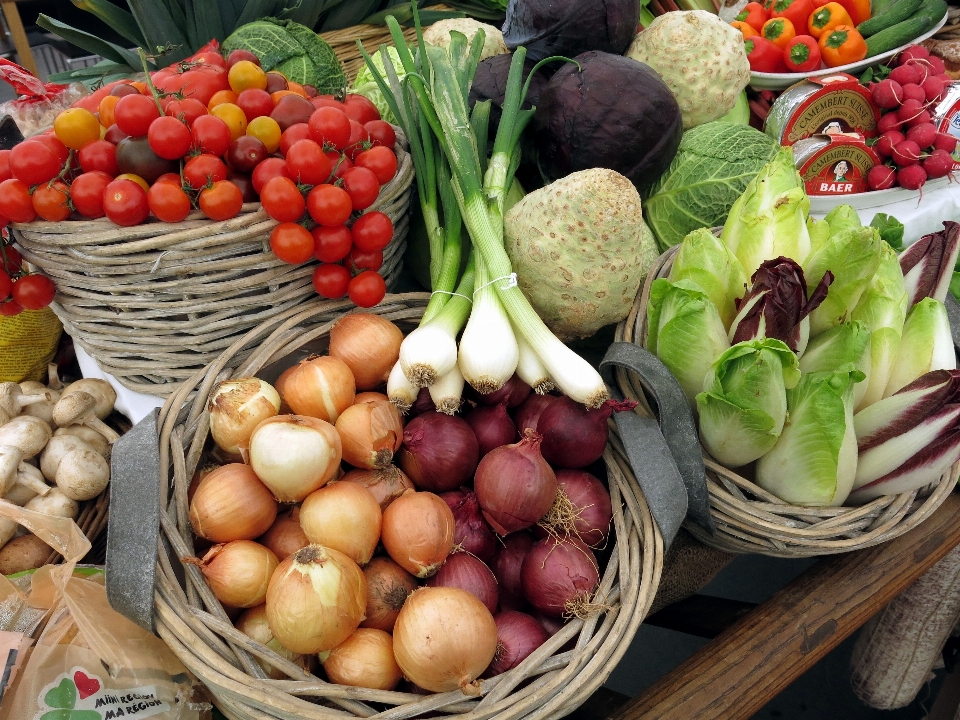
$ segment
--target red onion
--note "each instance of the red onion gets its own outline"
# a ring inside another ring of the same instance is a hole
[[[475,474],[474,487],[484,516],[498,534],[505,535],[531,526],[544,516],[553,504],[556,496],[557,486],[555,473],[540,454],[541,435],[527,429],[524,439],[518,443],[495,448],[481,460]]]
[[[603,483],[594,476],[584,471],[564,469],[556,472],[558,484],[557,500],[540,524],[548,530],[538,526],[538,537],[542,531],[562,535],[573,535],[590,547],[599,547],[605,542],[612,518],[612,509],[610,495]]]
[[[477,597],[487,608],[492,613],[496,612],[498,600],[498,586],[496,578],[491,570],[484,562],[467,552],[457,552],[450,555],[436,573],[425,582],[427,587],[455,587],[466,591]]]
[[[479,454],[481,458],[495,448],[515,442],[517,438],[517,431],[513,421],[507,413],[505,401],[493,406],[479,405],[464,416],[464,420],[470,425],[476,435],[479,445]]]
[[[403,433],[403,444],[398,454],[400,466],[418,489],[434,492],[442,492],[455,489],[467,483],[477,468],[479,457],[479,446],[475,435],[470,427],[463,419],[434,411],[430,411],[417,416],[407,423]]]
[[[499,389],[489,394],[481,394],[472,390],[468,394],[468,398],[482,405],[488,406],[497,405],[505,401],[509,409],[521,404],[532,393],[532,388],[515,374]]]
[[[521,586],[525,597],[535,608],[547,615],[555,617],[581,613],[599,584],[599,570],[597,562],[591,550],[577,539],[548,537],[536,542],[524,559],[521,570]]]
[[[482,516],[475,493],[467,488],[460,489],[440,494],[441,498],[447,503],[453,513],[455,524],[454,543],[486,563],[490,562],[497,548],[496,536],[492,529]]]
[[[522,436],[525,429],[537,430],[539,417],[545,409],[558,399],[555,395],[547,395],[533,394],[528,397],[517,409],[515,413],[515,424],[518,431]]]
[[[430,396],[428,387],[424,387],[420,389],[416,399],[408,412],[408,417],[414,417],[427,412],[435,411],[435,404]]]
[[[528,604],[521,589],[520,574],[523,560],[534,544],[534,540],[530,533],[524,531],[511,534],[506,537],[493,559],[491,566],[499,585],[499,598],[501,610],[517,610],[526,608]]]
[[[561,630],[565,626],[566,622],[562,619],[548,616],[538,611],[534,611],[532,615],[544,629],[548,635],[548,637],[551,637]]]
[[[582,468],[597,460],[602,456],[608,437],[607,420],[613,412],[629,410],[636,406],[635,402],[609,400],[596,410],[591,410],[567,397],[560,397],[541,413],[537,425],[537,430],[543,437],[542,452],[545,459],[552,465],[559,468]]]
[[[493,660],[483,676],[492,677],[513,669],[551,637],[541,624],[533,617],[525,613],[509,610],[496,614],[494,618],[497,628],[497,650]]]

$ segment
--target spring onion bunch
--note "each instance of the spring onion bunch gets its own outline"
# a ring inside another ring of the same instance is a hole
[[[358,41],[358,46],[383,95],[408,138],[416,171],[419,197],[430,240],[432,296],[419,327],[408,335],[401,346],[399,361],[388,382],[388,395],[400,408],[409,407],[421,387],[428,387],[438,410],[455,413],[464,381],[485,395],[498,389],[515,373],[542,394],[555,386],[572,399],[594,409],[609,397],[599,373],[557,338],[542,321],[519,288],[503,243],[503,217],[506,197],[520,162],[520,135],[533,116],[533,109],[521,110],[530,83],[522,83],[525,48],[518,48],[513,54],[502,113],[490,156],[486,156],[490,101],[476,103],[471,113],[467,100],[485,38],[481,29],[470,44],[462,33],[452,32],[449,48],[424,44],[416,6],[413,2],[419,47],[411,52],[394,17],[386,20],[406,74],[401,81],[381,46],[384,72],[380,72]],[[473,247],[462,275],[461,227],[465,225]],[[539,64],[564,58],[548,58]]]

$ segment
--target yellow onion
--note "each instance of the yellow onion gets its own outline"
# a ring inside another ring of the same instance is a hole
[[[360,567],[343,553],[318,545],[309,545],[283,561],[274,574],[266,595],[266,611],[270,628],[274,636],[284,647],[299,653],[318,653],[333,649],[353,633],[363,618],[366,601],[366,581]]]
[[[250,437],[248,453],[250,465],[259,478],[272,492],[279,502],[298,502],[333,478],[339,469],[342,451],[340,437],[333,425],[317,418],[295,415],[281,415],[266,420],[259,424]]]
[[[208,405],[211,433],[216,444],[225,451],[234,454],[239,453],[240,445],[245,444],[256,426],[262,421],[278,414],[280,406],[280,396],[272,385],[255,377],[220,382],[210,396]]]
[[[395,405],[386,401],[375,401],[349,406],[337,419],[336,428],[341,437],[344,461],[356,467],[365,468],[383,468],[391,464],[394,454],[401,446],[403,439],[403,424],[401,416]]]
[[[349,367],[340,359],[328,356],[312,356],[282,374],[279,384],[282,398],[295,414],[309,416],[333,423],[344,410],[353,404],[356,390],[354,377]]]
[[[263,603],[267,594],[269,584],[278,564],[277,557],[267,548],[257,543],[247,540],[239,540],[216,545],[209,550],[201,560],[193,558],[184,558],[186,563],[198,565],[215,596],[226,605],[238,608],[249,608]]]
[[[374,557],[363,569],[367,584],[366,616],[360,627],[378,629],[388,632],[392,631],[397,617],[406,599],[418,586],[415,578],[391,559],[386,557]]]
[[[385,383],[393,366],[399,360],[400,346],[403,340],[403,333],[394,323],[376,314],[364,313],[352,313],[343,317],[335,324],[330,333],[329,355],[342,360],[352,371],[356,380],[356,387],[361,390],[371,390]]]
[[[389,401],[389,397],[384,393],[369,391],[358,393],[355,397],[354,405],[355,404],[377,401]]]
[[[337,481],[317,490],[305,497],[300,510],[300,522],[302,530],[311,543],[321,545],[342,552],[360,565],[366,564],[371,558],[379,540],[382,514],[378,502],[369,490],[357,483]]]
[[[452,511],[443,499],[433,493],[408,490],[391,504],[383,514],[381,540],[390,557],[406,570],[421,579],[433,575],[448,556],[453,546],[455,523]]]
[[[393,640],[390,634],[381,630],[360,628],[342,643],[328,653],[321,654],[321,661],[329,681],[337,684],[383,690],[393,690],[403,676],[393,654]]]
[[[434,588],[426,587],[416,591],[408,598],[397,619],[393,632],[395,657],[405,677],[417,685],[433,692],[446,692],[458,689],[469,695],[477,695],[480,689],[478,678],[493,660],[497,647],[497,628],[493,616],[475,596],[458,588]]]
[[[295,653],[285,648],[274,638],[267,621],[265,605],[262,604],[244,611],[235,622],[235,627],[249,637],[275,652],[282,657],[309,672],[309,657]],[[288,679],[287,674],[270,665],[267,661],[257,657],[257,661],[270,678],[277,679]]]
[[[249,466],[237,463],[222,466],[205,475],[198,485],[189,506],[189,514],[191,525],[198,536],[219,543],[241,540],[253,540],[268,530],[276,519],[278,507],[270,491],[259,479]]]
[[[360,484],[372,493],[379,503],[381,510],[385,510],[395,499],[409,489],[414,489],[414,485],[404,473],[393,465],[380,469],[369,469],[361,468],[353,469],[343,475],[339,480]]]
[[[278,515],[272,526],[259,538],[259,542],[270,549],[281,560],[285,559],[300,549],[311,543],[301,528],[299,516],[300,508],[296,506],[288,513]]]

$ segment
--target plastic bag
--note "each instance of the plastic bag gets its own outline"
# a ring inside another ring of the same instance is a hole
[[[12,518],[34,533],[71,561],[58,566],[45,566],[34,573],[28,596],[7,578],[0,575],[0,621],[6,630],[8,618],[20,625],[33,623],[30,611],[43,610],[47,622],[0,705],[0,720],[106,720],[116,718],[168,720],[197,720],[208,705],[193,702],[194,682],[180,662],[161,640],[110,608],[103,584],[74,575],[75,564],[91,546],[73,520],[42,515],[0,500],[0,515]]]
[[[48,306],[42,310],[30,311],[23,311],[16,315],[9,317],[0,316],[0,382],[9,382],[38,381],[46,378],[48,364],[54,359],[62,331],[62,323]]]
[[[50,83],[44,83],[24,68],[4,58],[0,58],[0,78],[10,84],[18,95],[17,99],[0,104],[0,115],[9,115],[16,123],[24,137],[29,137],[52,127],[56,115],[89,92],[85,86],[80,83],[65,85]]]

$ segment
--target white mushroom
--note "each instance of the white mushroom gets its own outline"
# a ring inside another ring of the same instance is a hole
[[[117,398],[116,392],[108,381],[95,378],[85,378],[72,383],[61,391],[61,397],[76,393],[85,392],[92,396],[95,401],[95,413],[97,418],[101,420],[105,419],[113,409]]]
[[[0,496],[4,496],[18,483],[27,487],[36,494],[44,495],[52,489],[44,481],[43,476],[39,470],[33,466],[23,462],[23,453],[16,446],[0,446]]]
[[[13,416],[8,413],[2,408],[0,408],[0,426],[4,425],[11,420]]]
[[[51,362],[48,366],[48,386],[49,388],[58,392],[62,390],[64,386],[60,379],[57,365]]]
[[[42,420],[32,416],[21,415],[14,418],[0,427],[0,445],[14,446],[20,449],[25,460],[31,458],[38,454],[52,437],[52,429]]]
[[[37,497],[37,493],[32,490],[28,487],[17,483],[8,492],[2,499],[13,504],[20,506],[24,505],[35,497]],[[56,489],[54,486],[51,491]]]
[[[85,425],[71,425],[66,427],[60,428],[54,431],[54,437],[67,436],[75,436],[86,442],[97,452],[107,458],[109,458],[111,446],[103,435],[94,429]]]
[[[21,390],[20,385],[14,382],[0,382],[0,406],[12,417],[18,415],[22,408],[32,403],[44,401],[47,397],[43,394],[24,394]]]
[[[43,450],[40,456],[40,469],[44,477],[51,482],[55,480],[58,466],[62,458],[68,453],[78,449],[96,451],[91,445],[76,435],[54,435]]]
[[[98,418],[95,409],[97,402],[93,395],[83,391],[70,392],[65,391],[54,407],[53,416],[54,422],[60,427],[78,424],[86,425],[100,432],[111,444],[119,438],[118,434]]]
[[[55,479],[58,487],[68,497],[78,501],[91,499],[98,496],[106,487],[110,478],[110,466],[103,457],[91,449],[77,449],[69,452],[62,457],[58,466]]]
[[[60,396],[59,392],[45,387],[41,384],[36,382],[25,382],[20,384],[22,392],[33,394],[42,394],[45,398],[44,400],[32,403],[23,408],[22,414],[37,417],[45,421],[52,428],[56,427],[52,417],[53,409]]]

